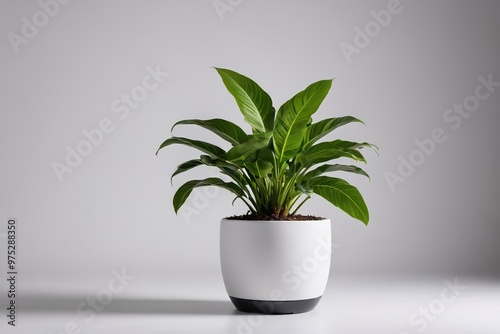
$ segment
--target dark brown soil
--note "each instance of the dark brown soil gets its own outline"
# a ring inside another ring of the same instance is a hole
[[[226,219],[231,220],[250,220],[273,221],[306,221],[323,220],[326,218],[309,215],[303,215],[299,214],[293,215],[288,215],[286,218],[275,215],[255,214],[244,214],[246,215],[241,215],[226,217]]]

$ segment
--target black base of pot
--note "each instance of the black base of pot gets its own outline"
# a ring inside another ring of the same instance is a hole
[[[275,314],[287,314],[302,313],[310,311],[316,307],[322,296],[315,298],[302,300],[284,301],[271,301],[255,300],[243,299],[229,296],[232,302],[238,311],[250,313]]]

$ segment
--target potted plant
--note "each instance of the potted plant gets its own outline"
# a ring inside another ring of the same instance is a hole
[[[346,172],[369,176],[361,168],[351,165],[328,163],[333,160],[343,158],[366,162],[359,149],[366,147],[377,148],[372,144],[339,140],[319,141],[334,130],[346,124],[362,121],[352,116],[335,117],[313,122],[312,118],[331,88],[332,80],[323,80],[313,83],[286,102],[276,112],[270,97],[259,85],[249,78],[228,69],[216,68],[225,86],[233,96],[245,120],[251,126],[251,133],[247,133],[234,123],[218,118],[205,120],[191,119],[179,121],[173,125],[172,130],[179,125],[195,125],[209,130],[229,143],[228,150],[200,140],[174,136],[165,140],[156,152],[172,144],[186,145],[202,152],[199,158],[187,161],[178,166],[172,177],[202,165],[218,168],[227,180],[215,177],[188,181],[178,188],[172,200],[175,212],[179,210],[195,187],[218,186],[231,192],[248,207],[248,212],[242,216],[223,218],[220,225],[220,255],[223,280],[230,299],[239,311],[279,314],[306,312],[314,308],[323,294],[329,274],[331,246],[330,239],[330,219],[298,214],[299,208],[315,194],[320,196],[349,215],[365,224],[369,221],[368,209],[359,191],[343,179],[326,175],[333,172]]]

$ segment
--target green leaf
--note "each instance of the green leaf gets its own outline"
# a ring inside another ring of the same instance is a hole
[[[303,178],[304,180],[308,180],[312,178],[316,177],[328,172],[342,171],[347,172],[363,175],[369,178],[369,175],[362,169],[356,166],[350,165],[335,164],[333,165],[325,164],[307,173]]]
[[[368,147],[373,148],[376,152],[377,147],[368,143],[361,143],[339,140],[335,140],[333,141],[320,143],[313,146],[303,153],[298,156],[298,160],[302,165],[319,163],[343,157],[349,158],[366,163],[366,160],[359,150],[364,147]]]
[[[254,162],[258,160],[262,160],[270,162],[274,164],[275,160],[274,155],[271,143],[268,143],[270,144],[254,152],[244,160]]]
[[[244,188],[245,183],[246,184],[245,180],[241,174],[240,171],[244,166],[243,162],[232,163],[222,159],[213,159],[210,157],[205,155],[201,155],[200,158],[201,162],[207,166],[213,167],[217,167],[221,173],[227,175],[233,179],[239,185]]]
[[[234,161],[243,160],[253,153],[267,146],[269,143],[271,135],[271,131],[266,133],[260,133],[249,135],[247,141],[243,143],[237,145],[231,148],[227,153],[225,157],[227,161]]]
[[[341,149],[360,149],[366,147],[372,148],[376,153],[378,149],[378,147],[372,144],[365,142],[361,143],[348,141],[340,140],[333,140],[335,141],[328,142],[333,147]]]
[[[302,166],[306,166],[340,158],[350,158],[359,161],[365,162],[364,158],[360,152],[355,150],[345,150],[334,148],[328,147],[327,143],[321,143],[312,147],[299,158],[298,161]]]
[[[234,97],[243,115],[246,122],[251,125],[254,133],[260,133],[270,131],[273,129],[275,110],[272,105],[272,101],[270,97],[259,85],[249,78],[231,70],[220,68],[215,68],[221,77],[224,84],[228,90]]]
[[[207,166],[220,167],[226,167],[236,169],[239,167],[235,165],[230,163],[223,159],[215,158],[206,155],[202,155],[201,154],[200,159],[203,164]]]
[[[350,116],[343,116],[345,117],[331,118],[327,119],[314,123],[307,127],[306,133],[304,139],[304,145],[303,149],[306,150],[312,146],[317,141],[341,126],[354,122],[364,123],[360,120],[354,117]]]
[[[302,91],[297,94],[289,100],[279,109],[276,117],[274,131],[273,133],[275,152],[281,163],[295,156],[299,150],[303,139],[304,133],[310,120],[312,115],[316,112],[328,93],[332,84],[332,80],[323,80],[312,84]]]
[[[353,186],[344,180],[336,178],[323,176],[319,176],[310,180],[309,183],[315,193],[319,195],[354,218],[359,220],[367,226],[369,219],[369,212],[363,198],[356,187]]]
[[[233,123],[223,119],[214,119],[204,120],[191,119],[187,120],[183,120],[178,122],[173,125],[172,130],[178,125],[197,125],[202,127],[211,131],[223,139],[229,142],[234,145],[238,144],[246,140],[247,134],[238,126]]]
[[[305,195],[309,197],[313,193],[313,189],[307,183],[303,182],[295,185],[295,188]]]
[[[179,165],[178,166],[176,170],[172,175],[171,178],[171,183],[173,178],[173,177],[177,175],[187,171],[193,168],[203,164],[203,162],[199,159],[194,159],[185,162]]]
[[[219,147],[215,145],[201,141],[193,140],[188,138],[178,137],[173,137],[164,141],[157,150],[156,155],[163,148],[170,145],[175,144],[180,144],[195,148],[215,158],[220,158],[225,155],[225,151]]]
[[[224,189],[228,190],[233,193],[240,197],[244,196],[243,190],[234,183],[230,182],[225,182],[218,178],[209,178],[202,180],[195,180],[189,181],[182,185],[177,191],[174,196],[173,200],[173,204],[176,214],[188,197],[194,188],[206,186],[217,186]]]
[[[258,160],[253,162],[251,161],[245,162],[245,164],[249,171],[254,175],[260,178],[264,178],[268,176],[268,174],[271,174],[273,170],[273,165],[271,162],[263,160]]]

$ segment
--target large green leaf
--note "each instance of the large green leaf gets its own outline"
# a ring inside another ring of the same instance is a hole
[[[361,143],[339,140],[333,140],[335,141],[323,142],[315,145],[311,147],[303,153],[298,156],[298,160],[302,165],[319,163],[343,157],[350,158],[357,161],[366,162],[364,157],[359,150],[364,147],[368,147],[373,148],[376,152],[377,146],[367,143]]]
[[[376,153],[378,149],[378,147],[372,144],[365,142],[361,143],[349,141],[340,140],[335,140],[330,142],[326,142],[328,143],[333,147],[341,149],[360,149],[366,147],[372,148]]]
[[[312,146],[316,142],[334,130],[344,125],[354,122],[358,122],[363,123],[362,121],[354,117],[350,116],[343,116],[345,117],[331,118],[327,119],[314,123],[307,127],[306,133],[304,137],[304,145],[303,149],[306,150]]]
[[[236,165],[229,162],[223,159],[215,158],[206,155],[202,155],[201,154],[200,159],[202,163],[208,166],[221,167],[225,167],[235,169],[241,168]]]
[[[275,114],[275,110],[272,105],[272,101],[269,95],[256,83],[251,79],[231,70],[220,68],[215,68],[221,77],[224,84],[228,90],[234,97],[243,115],[245,120],[252,128],[254,133],[271,131],[273,128]]]
[[[293,157],[299,150],[303,139],[304,133],[310,120],[312,115],[316,112],[328,93],[332,84],[332,80],[323,80],[312,84],[302,91],[297,94],[280,107],[277,113],[273,135],[273,139],[275,151],[281,163]]]
[[[257,160],[255,161],[251,161],[245,162],[245,164],[249,171],[254,175],[260,178],[263,178],[268,176],[268,174],[271,174],[273,170],[273,165],[271,162],[263,160]]]
[[[308,180],[314,177],[316,177],[329,172],[341,171],[353,173],[361,175],[363,175],[369,178],[369,175],[362,169],[356,166],[351,165],[333,164],[335,165],[326,164],[321,166],[320,166],[304,175],[303,180]]]
[[[228,190],[235,194],[236,196],[240,197],[244,196],[244,192],[239,186],[234,183],[230,182],[225,182],[218,178],[209,178],[202,180],[195,180],[189,181],[182,185],[177,191],[174,196],[173,200],[173,204],[176,214],[180,208],[185,202],[188,197],[194,188],[206,186],[217,186],[224,189]]]
[[[246,183],[245,179],[241,173],[241,169],[245,167],[243,161],[235,162],[229,162],[223,159],[214,158],[214,159],[209,156],[205,155],[201,155],[200,160],[205,166],[215,167],[219,169],[221,173],[229,176],[239,185],[244,189]]]
[[[171,178],[171,183],[173,178],[173,177],[177,175],[187,171],[191,169],[200,165],[203,165],[203,162],[199,159],[194,159],[185,162],[179,165],[178,166],[176,170],[172,175]]]
[[[157,150],[156,155],[163,148],[170,145],[175,144],[180,144],[195,148],[215,158],[220,158],[225,155],[225,151],[219,147],[215,145],[201,141],[193,140],[188,138],[178,137],[173,137],[164,141]]]
[[[214,119],[204,120],[191,119],[187,120],[183,120],[178,122],[173,125],[172,130],[178,125],[187,125],[187,124],[200,126],[211,131],[230,143],[234,145],[238,144],[246,140],[247,134],[238,126],[233,123],[223,119]]]
[[[327,161],[345,157],[359,161],[365,162],[364,158],[360,152],[356,150],[347,150],[329,147],[328,143],[321,143],[312,147],[299,158],[298,161],[302,166],[309,166],[312,164],[322,163]]]
[[[274,155],[274,151],[271,144],[270,142],[269,145],[258,150],[254,152],[244,160],[254,162],[258,160],[262,160],[267,161],[273,164],[275,163]]]
[[[363,198],[357,188],[351,185],[344,180],[336,178],[324,176],[320,176],[310,180],[309,183],[315,193],[319,195],[348,214],[352,217],[359,220],[367,226],[369,219],[369,212]]]
[[[271,137],[271,131],[266,133],[260,133],[249,135],[247,141],[232,147],[226,154],[226,159],[229,161],[234,161],[243,160],[253,153],[254,153],[268,145]]]

